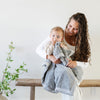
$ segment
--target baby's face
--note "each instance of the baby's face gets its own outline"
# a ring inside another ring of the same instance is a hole
[[[52,31],[50,35],[51,41],[54,41],[56,43],[57,42],[61,42],[63,39],[63,33],[60,31],[56,32],[58,31]]]

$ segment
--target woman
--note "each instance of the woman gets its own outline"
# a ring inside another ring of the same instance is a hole
[[[82,67],[83,69],[87,67],[91,52],[90,53],[90,49],[89,40],[88,42],[89,37],[87,36],[89,36],[88,31],[87,20],[84,14],[82,13],[77,13],[71,16],[65,29],[65,38],[64,40],[67,45],[69,48],[69,49],[74,51],[73,55],[71,56],[72,60],[69,60],[68,65],[68,67],[73,68],[77,67],[78,66]],[[60,60],[56,59],[53,55],[48,56],[47,57],[43,48],[45,47],[45,45],[49,39],[49,38],[47,39],[38,47],[36,51],[40,56],[48,59],[52,61],[52,62],[57,64],[60,63]],[[79,88],[77,85],[77,87],[74,93],[74,96],[70,96],[65,94],[62,94],[62,100],[81,100],[80,95]],[[80,82],[78,82],[78,84],[79,86]]]

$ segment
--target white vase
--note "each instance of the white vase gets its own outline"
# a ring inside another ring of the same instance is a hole
[[[8,100],[6,97],[1,94],[0,95],[0,100]]]

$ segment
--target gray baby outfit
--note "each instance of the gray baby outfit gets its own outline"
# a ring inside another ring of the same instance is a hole
[[[70,69],[72,68],[66,67],[66,66],[68,62],[66,59],[70,55],[71,51],[69,50],[64,50],[64,49],[60,47],[60,42],[57,42],[54,47],[53,54],[56,58],[56,59],[60,59],[62,63],[58,64],[54,64],[54,63],[47,59],[43,65],[42,66],[43,70],[42,83],[42,84],[44,88],[45,89],[49,91],[55,93],[59,93],[57,92],[63,93],[69,95],[73,95],[76,85],[77,87],[77,82],[76,77],[79,80],[81,80],[83,74],[81,73],[83,73],[81,69],[80,70],[80,66],[78,70],[78,66],[74,68]]]

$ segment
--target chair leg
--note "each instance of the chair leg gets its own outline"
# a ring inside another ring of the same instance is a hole
[[[35,86],[33,87],[31,87],[30,94],[30,100],[35,100]]]

